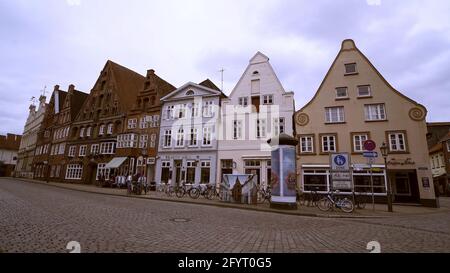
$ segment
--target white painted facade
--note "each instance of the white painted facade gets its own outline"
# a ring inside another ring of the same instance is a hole
[[[15,175],[19,177],[27,177],[32,178],[33,175],[32,166],[36,145],[37,137],[38,132],[42,124],[46,108],[46,96],[40,96],[38,110],[35,105],[30,105],[29,110],[29,114],[27,118],[22,137],[18,153],[18,157]]]
[[[212,89],[195,83],[189,82],[161,99],[163,105],[161,114],[160,135],[156,165],[156,183],[186,184],[215,184],[217,157],[217,140],[216,135],[220,113],[220,99],[225,96],[218,90]]]
[[[271,156],[270,147],[267,143],[268,139],[283,132],[289,135],[293,135],[292,120],[295,109],[294,92],[286,92],[269,62],[269,58],[258,51],[250,60],[249,64],[238,82],[227,99],[222,100],[222,116],[219,136],[217,170],[217,182],[221,181],[222,173],[245,174],[257,174],[259,183],[264,186],[269,185],[271,166]]]

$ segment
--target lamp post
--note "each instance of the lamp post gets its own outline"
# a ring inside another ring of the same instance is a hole
[[[392,200],[391,189],[391,185],[390,180],[388,174],[388,169],[387,158],[389,153],[388,148],[385,142],[383,142],[381,147],[380,148],[381,153],[384,159],[385,164],[385,168],[387,183],[387,198],[388,210],[389,212],[393,212]]]

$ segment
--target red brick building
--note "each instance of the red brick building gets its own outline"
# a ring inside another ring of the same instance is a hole
[[[11,176],[14,172],[17,161],[17,156],[19,149],[21,139],[21,135],[9,134],[5,135],[0,135],[0,177],[5,176]]]

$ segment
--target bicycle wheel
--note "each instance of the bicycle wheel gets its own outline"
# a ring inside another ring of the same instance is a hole
[[[265,197],[266,197],[264,192],[262,191],[258,191],[257,194],[257,203],[260,204],[264,203],[266,199]]]
[[[184,188],[178,188],[176,191],[176,195],[178,198],[182,198],[185,194],[186,192]]]
[[[329,211],[331,209],[332,205],[331,201],[326,197],[322,198],[322,199],[318,201],[317,206],[321,211]]]
[[[349,213],[353,212],[354,208],[354,206],[353,202],[346,198],[344,198],[338,203],[340,203],[339,206],[343,212]]]
[[[205,198],[210,199],[208,200],[212,200],[214,197],[214,193],[215,193],[214,189],[210,188],[211,189],[206,189],[205,193],[204,194]]]
[[[357,202],[357,208],[360,209],[365,209],[366,205],[366,203],[360,200]]]
[[[196,199],[198,198],[200,194],[200,190],[196,188],[191,188],[188,192],[189,197],[193,198],[191,199]]]
[[[171,197],[174,191],[172,187],[167,187],[165,190],[166,195],[169,197]]]
[[[305,196],[304,195],[300,195],[298,198],[298,203],[300,206],[304,206],[306,202],[305,200]]]

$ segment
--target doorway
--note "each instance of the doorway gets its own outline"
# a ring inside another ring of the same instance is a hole
[[[175,181],[177,186],[181,185],[182,177],[181,171],[182,165],[182,160],[176,160],[174,161],[175,167]]]

